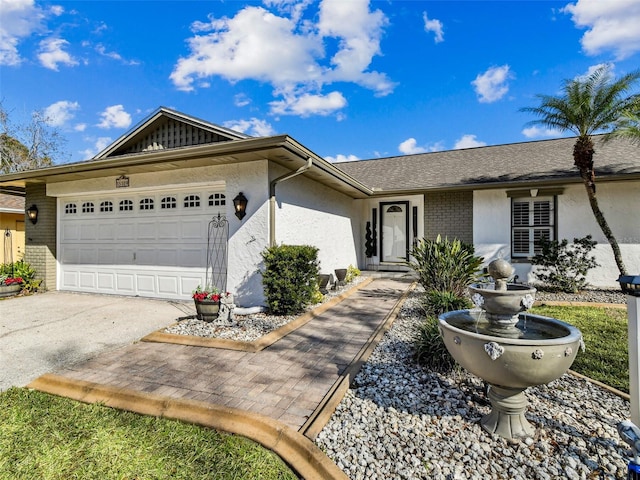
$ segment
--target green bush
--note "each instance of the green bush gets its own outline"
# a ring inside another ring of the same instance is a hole
[[[270,311],[276,315],[287,315],[302,312],[306,306],[312,303],[314,293],[317,288],[319,271],[318,248],[310,246],[281,245],[267,248],[262,254],[264,262],[264,271],[262,271],[264,292]]]
[[[583,238],[574,238],[574,242],[569,248],[568,239],[563,239],[560,243],[556,240],[551,241],[541,238],[538,243],[542,251],[532,259],[532,264],[541,268],[533,273],[543,284],[549,290],[575,293],[586,288],[588,284],[585,277],[590,269],[599,266],[594,257],[589,255],[598,243],[589,235]]]
[[[484,259],[476,256],[473,245],[465,244],[458,239],[450,241],[445,237],[444,241],[439,234],[436,240],[422,239],[410,252],[414,260],[406,263],[419,275],[419,281],[426,291],[435,290],[443,292],[451,292],[460,297],[465,296],[468,285],[478,278],[481,265]]]
[[[345,278],[345,282],[348,283],[352,282],[355,278],[361,275],[361,271],[356,267],[352,265],[349,265],[347,269],[347,273]]]
[[[414,344],[415,348],[415,358],[418,363],[432,370],[444,373],[449,372],[458,367],[455,361],[448,351],[444,343],[440,334],[437,317],[428,315],[424,322],[418,328]]]
[[[23,281],[23,291],[34,292],[38,289],[42,281],[35,279],[36,271],[31,265],[23,260],[12,263],[0,264],[0,276],[22,277]]]
[[[455,310],[466,309],[471,307],[471,303],[468,298],[459,296],[452,292],[444,292],[436,290],[429,290],[423,299],[423,307],[428,316],[437,316],[443,313]]]

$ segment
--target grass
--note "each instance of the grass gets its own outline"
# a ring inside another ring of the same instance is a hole
[[[628,326],[627,309],[590,307],[548,306],[539,306],[530,310],[534,313],[559,319],[577,327],[582,332],[586,348],[585,352],[580,351],[571,369],[584,375],[627,393],[629,392],[628,337]]]
[[[277,455],[248,439],[181,422],[116,410],[100,405],[91,405],[23,388],[12,388],[0,394],[0,479],[98,479],[102,480],[119,479],[244,479],[296,479],[297,477]]]

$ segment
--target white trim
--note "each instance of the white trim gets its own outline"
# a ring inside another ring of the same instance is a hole
[[[200,188],[209,188],[224,191],[226,187],[226,181],[215,181],[211,182],[203,182],[185,183],[167,186],[163,185],[139,187],[127,188],[117,188],[91,191],[90,193],[83,192],[63,193],[54,196],[57,198],[73,197],[92,198],[105,195],[125,195],[128,193],[136,194],[142,192],[156,192],[163,191],[170,192],[192,190]],[[47,195],[51,195],[47,187]]]

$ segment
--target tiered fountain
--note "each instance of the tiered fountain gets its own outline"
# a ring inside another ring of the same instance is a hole
[[[507,279],[513,277],[513,268],[506,260],[498,259],[489,264],[488,271],[495,283],[472,284],[469,288],[476,309],[460,310],[445,313],[439,317],[440,333],[449,352],[460,365],[489,384],[488,396],[493,410],[481,419],[481,423],[485,430],[510,439],[533,436],[535,430],[523,415],[528,404],[524,391],[529,387],[549,383],[564,374],[572,364],[582,343],[582,335],[578,329],[556,319],[525,313],[533,305],[536,289],[524,285],[507,283]]]

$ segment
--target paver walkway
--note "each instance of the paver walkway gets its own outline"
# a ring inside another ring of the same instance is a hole
[[[357,360],[372,338],[391,313],[404,292],[410,287],[410,281],[402,279],[376,279],[340,303],[313,319],[308,323],[260,352],[247,352],[170,344],[141,342],[99,356],[91,360],[63,368],[55,373],[68,378],[176,398],[198,400],[266,415],[296,430],[301,428],[340,380],[351,363]]]

